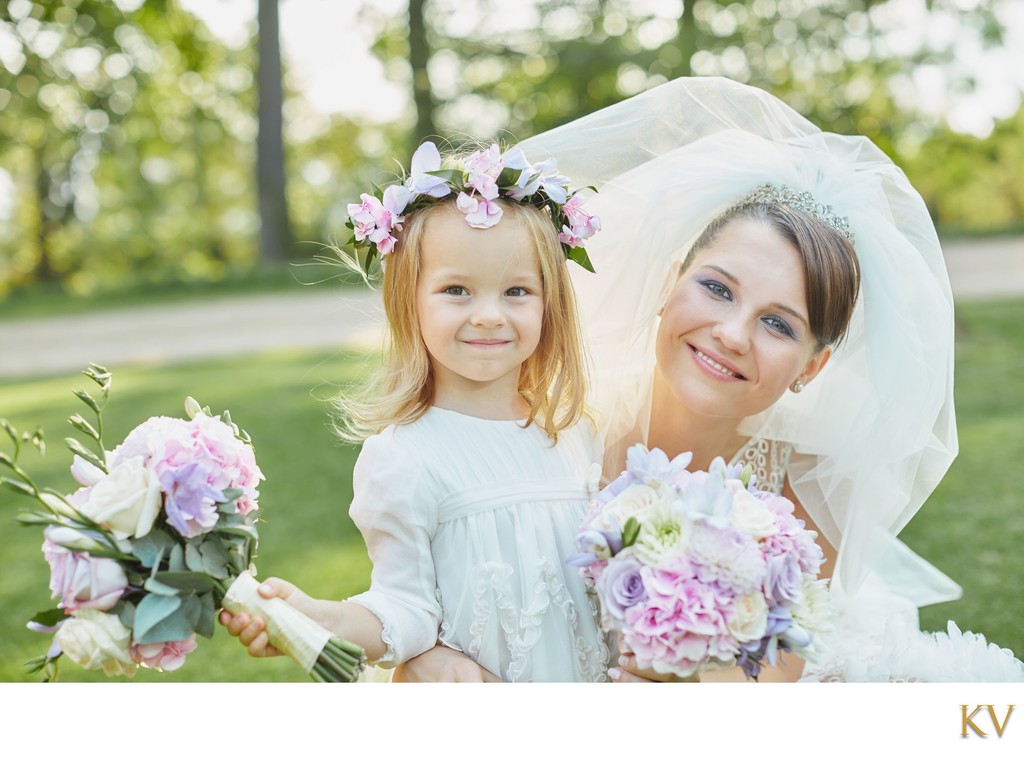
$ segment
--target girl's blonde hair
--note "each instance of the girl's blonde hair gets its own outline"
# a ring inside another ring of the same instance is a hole
[[[427,206],[408,215],[394,251],[388,255],[380,282],[388,329],[382,366],[356,394],[341,393],[334,400],[336,433],[344,440],[358,443],[392,425],[408,424],[420,418],[434,403],[434,378],[430,357],[420,333],[416,294],[426,223],[437,212],[452,208],[455,202],[446,200]],[[586,372],[577,307],[565,256],[553,224],[545,210],[500,198],[496,201],[504,211],[500,224],[521,222],[536,252],[543,286],[543,308],[541,334],[537,348],[521,367],[518,390],[531,407],[523,427],[537,422],[554,442],[559,432],[576,423],[585,414]]]

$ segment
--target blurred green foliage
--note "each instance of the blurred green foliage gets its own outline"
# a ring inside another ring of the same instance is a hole
[[[904,167],[943,229],[973,233],[1022,229],[1024,189],[1015,173],[1024,162],[1024,110],[997,123],[985,139],[957,133],[915,96],[920,71],[941,72],[951,96],[972,91],[975,74],[956,62],[962,45],[1002,46],[1004,12],[1014,0],[929,0],[926,28],[910,30],[899,0],[577,0],[536,0],[515,4],[492,0],[415,0],[415,14],[363,1],[359,21],[374,37],[386,74],[409,89],[408,112],[391,124],[380,124],[316,112],[285,76],[284,114],[289,207],[297,245],[290,259],[306,261],[320,250],[308,241],[345,241],[345,206],[373,181],[383,181],[426,130],[456,143],[468,138],[522,139],[681,75],[723,75],[770,90],[826,130],[867,135]],[[253,23],[248,42],[232,48],[174,0],[0,0],[0,295],[32,283],[54,283],[68,293],[83,294],[123,285],[225,281],[257,265],[259,214],[255,189],[257,29]],[[418,40],[426,44],[426,66],[409,62]],[[429,97],[412,98],[414,80],[429,86]],[[339,76],[338,87],[373,87]]]

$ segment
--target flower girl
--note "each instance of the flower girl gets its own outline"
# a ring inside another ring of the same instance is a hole
[[[595,483],[603,451],[584,409],[584,358],[566,258],[591,268],[582,243],[600,227],[550,161],[533,167],[517,148],[502,154],[497,145],[445,163],[433,143],[424,143],[415,153],[408,178],[348,207],[357,248],[366,250],[366,265],[381,256],[382,294],[391,339],[383,368],[361,397],[338,399],[343,435],[364,444],[354,469],[351,516],[364,536],[373,564],[370,590],[344,601],[313,600],[291,585],[273,578],[263,594],[280,596],[340,636],[364,647],[370,660],[386,667],[399,664],[441,643],[464,652],[496,677],[511,681],[605,681],[609,651],[581,579],[565,562],[575,551],[574,539]],[[276,653],[259,620],[225,613],[221,619],[254,656]]]

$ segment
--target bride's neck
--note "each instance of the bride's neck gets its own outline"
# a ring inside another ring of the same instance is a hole
[[[707,470],[714,457],[721,456],[728,461],[746,441],[746,437],[736,433],[738,419],[722,417],[709,417],[698,415],[681,404],[670,388],[656,372],[655,376],[647,441],[648,449],[659,448],[671,458],[685,451],[693,452],[690,470]]]

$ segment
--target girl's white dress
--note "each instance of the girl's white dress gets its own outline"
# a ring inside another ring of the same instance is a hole
[[[520,422],[486,420],[435,407],[414,423],[388,428],[365,442],[353,474],[354,498],[349,512],[364,538],[373,564],[370,590],[349,599],[371,610],[382,621],[388,652],[377,664],[392,667],[433,647],[439,641],[466,654],[506,681],[605,681],[610,649],[598,626],[595,602],[587,593],[576,568],[565,563],[576,550],[574,541],[596,483],[603,450],[589,422],[561,432],[554,447],[539,426],[522,427]]]

